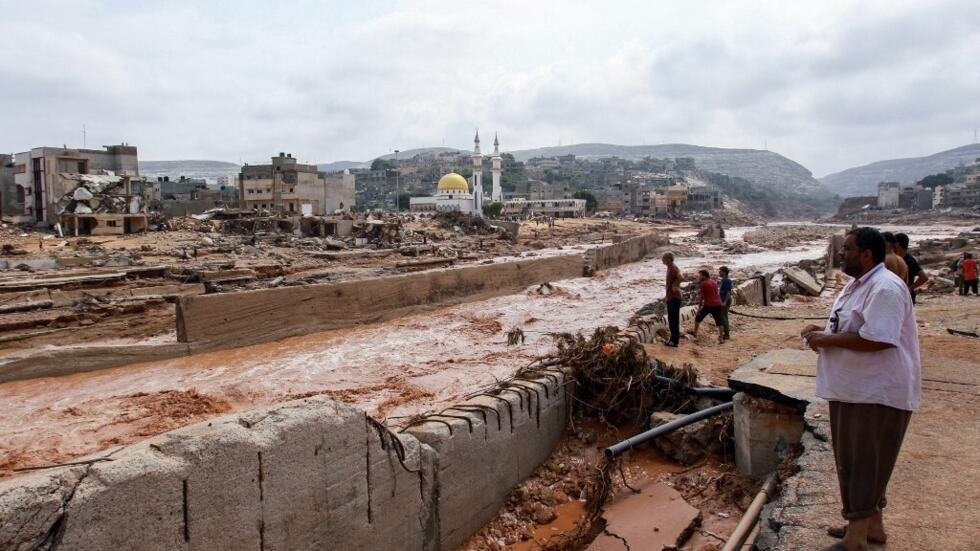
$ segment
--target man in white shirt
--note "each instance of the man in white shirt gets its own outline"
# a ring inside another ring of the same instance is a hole
[[[817,395],[829,401],[832,440],[843,506],[842,513],[848,524],[845,528],[831,528],[827,533],[844,539],[827,549],[839,551],[857,551],[867,549],[868,543],[884,543],[886,539],[882,516],[888,480],[894,467],[912,412],[918,411],[921,393],[921,367],[917,329],[913,306],[906,283],[885,267],[885,240],[876,229],[864,227],[848,231],[841,253],[842,270],[855,279],[845,286],[835,301],[825,328],[809,325],[800,333],[810,347],[819,354],[817,366]]]

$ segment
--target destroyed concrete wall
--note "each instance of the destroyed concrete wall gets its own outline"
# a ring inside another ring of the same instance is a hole
[[[192,200],[172,200],[168,199],[159,201],[159,205],[155,205],[161,213],[169,217],[180,217],[203,213],[208,210],[218,207],[218,202],[212,199]],[[232,204],[237,204],[237,201],[233,201]]]
[[[504,229],[511,238],[515,241],[518,239],[519,231],[521,226],[521,222],[514,222],[503,220],[493,220],[488,223],[492,226],[496,226]]]
[[[760,275],[749,279],[736,286],[733,292],[734,302],[737,305],[759,305],[766,306],[771,303],[770,296],[770,276],[766,275],[764,276]]]
[[[292,336],[397,318],[420,307],[458,303],[464,300],[479,300],[514,292],[533,284],[577,277],[582,275],[582,257],[569,255],[431,271],[367,280],[248,291],[231,294],[219,294],[183,297],[177,303],[177,341],[199,344],[206,348],[212,343],[219,343],[224,348],[270,341]],[[255,319],[263,319],[262,325],[254,323]]]
[[[499,508],[510,489],[547,458],[564,429],[567,404],[562,373],[555,372],[545,378],[517,383],[523,387],[460,405],[445,422],[432,420],[396,436],[367,418],[363,412],[321,396],[221,418],[179,429],[125,448],[100,461],[52,469],[0,482],[0,548],[6,549],[141,550],[249,549],[450,550],[478,529]]]
[[[586,260],[587,266],[591,268],[588,273],[600,270],[606,269],[624,264],[639,261],[655,252],[657,248],[668,244],[669,239],[666,233],[653,233],[631,238],[622,242],[591,250],[587,255]]]
[[[438,460],[435,470],[438,492],[435,517],[438,535],[439,549],[454,550],[493,518],[513,487],[530,476],[535,469],[549,457],[564,431],[568,406],[565,376],[557,370],[547,377],[534,380],[517,380],[504,386],[502,391],[494,395],[482,395],[444,412],[453,416],[431,416],[406,431],[434,449]]]

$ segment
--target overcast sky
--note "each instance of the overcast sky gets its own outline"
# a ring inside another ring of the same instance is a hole
[[[363,161],[390,152],[434,145],[470,149],[477,126],[486,151],[498,131],[503,151],[587,142],[629,145],[684,143],[706,146],[769,149],[805,165],[817,176],[884,159],[925,155],[971,143],[980,124],[980,5],[975,1],[737,1],[697,2],[537,0],[304,1],[300,2],[81,0],[66,2],[0,0],[0,152],[20,152],[36,146],[83,146],[93,147],[124,142],[138,146],[141,160],[204,159],[259,163],[284,150],[304,162]]]

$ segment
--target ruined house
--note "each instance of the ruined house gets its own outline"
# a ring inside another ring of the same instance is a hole
[[[2,189],[4,194],[3,203],[20,209],[18,213],[10,213],[9,217],[18,222],[34,222],[40,225],[52,225],[59,222],[61,211],[57,204],[66,194],[73,191],[79,184],[78,175],[99,175],[107,171],[132,183],[138,176],[137,147],[125,144],[104,146],[104,150],[45,147],[34,148],[29,151],[15,154],[13,159],[14,185],[8,198],[6,185]]]

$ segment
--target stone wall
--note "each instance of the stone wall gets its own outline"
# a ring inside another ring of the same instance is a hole
[[[287,337],[393,319],[429,306],[446,305],[513,293],[534,284],[582,276],[582,259],[578,254],[421,272],[382,278],[327,284],[320,284],[188,297],[182,297],[177,304],[177,341],[203,344],[220,343],[225,348],[281,339]],[[253,323],[261,318],[262,324]]]
[[[170,432],[113,453],[103,461],[46,470],[0,482],[0,549],[144,550],[301,549],[390,550],[453,550],[493,516],[513,486],[524,480],[550,453],[564,430],[567,399],[564,374],[553,370],[540,379],[517,381],[420,421],[401,434],[392,433],[352,407],[321,397],[307,398],[264,409],[230,415]]]
[[[212,343],[221,343],[226,348],[396,318],[424,307],[484,299],[515,292],[534,284],[578,277],[594,271],[641,260],[657,248],[667,243],[667,235],[649,234],[588,251],[585,256],[571,255],[531,259],[430,271],[368,280],[249,291],[231,294],[217,294],[180,298],[177,309],[177,341],[191,343],[199,349],[213,349]],[[258,316],[265,321],[260,327],[252,323]]]
[[[624,241],[590,250],[586,255],[586,264],[588,273],[642,260],[653,253],[659,248],[669,244],[669,239],[666,234],[658,233],[652,233],[631,238]]]

